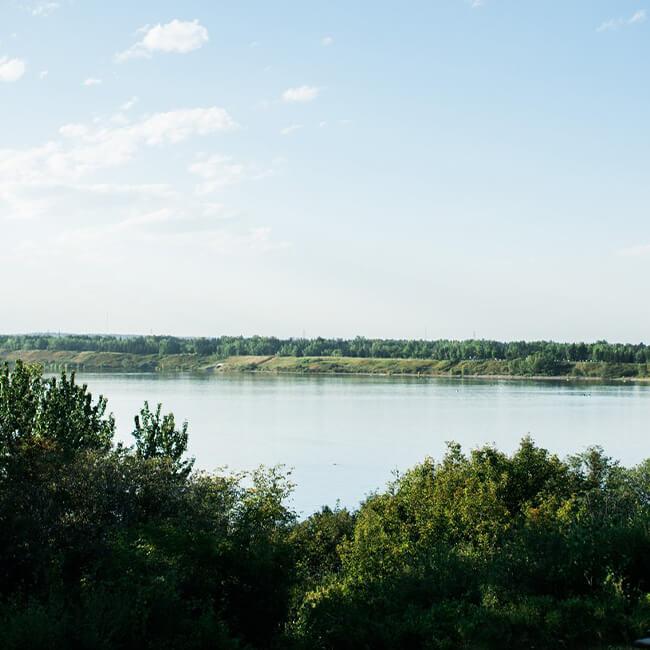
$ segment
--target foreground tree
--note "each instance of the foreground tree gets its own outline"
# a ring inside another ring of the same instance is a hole
[[[187,450],[188,440],[188,424],[185,420],[180,429],[176,429],[174,413],[161,415],[162,404],[158,404],[155,411],[151,411],[148,403],[146,400],[139,416],[134,417],[135,428],[133,432],[138,457],[144,460],[159,458],[167,458],[171,462],[173,471],[186,476],[190,473],[195,459],[182,459]]]
[[[114,434],[115,424],[112,414],[106,416],[107,400],[102,395],[95,403],[86,385],[76,384],[74,373],[69,377],[64,373],[58,378],[45,379],[38,367],[25,365],[18,360],[12,371],[7,363],[0,374],[0,454],[7,459],[20,450],[36,443],[50,445],[62,454],[73,454],[78,451],[94,449],[108,451]]]
[[[316,587],[308,587],[291,628],[294,637],[306,647],[323,649],[370,648],[514,648],[601,647],[623,645],[650,630],[650,497],[647,462],[634,470],[624,470],[595,447],[565,463],[526,439],[512,457],[487,446],[465,455],[458,445],[452,445],[441,463],[428,460],[399,477],[386,492],[371,496],[360,508],[352,536],[339,545],[341,568],[325,577]]]
[[[38,368],[18,364],[12,369],[5,367],[0,377],[0,619],[3,648],[214,648],[269,647],[288,616],[289,597],[295,582],[293,552],[288,538],[295,516],[283,504],[292,487],[280,470],[220,475],[190,473],[192,460],[186,460],[187,424],[177,428],[172,414],[162,415],[160,404],[153,412],[146,403],[136,419],[134,448],[111,445],[115,420],[105,415],[106,399],[93,400],[86,387],[76,384],[74,376],[46,380]]]

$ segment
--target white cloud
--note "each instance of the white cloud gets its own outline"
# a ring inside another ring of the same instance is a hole
[[[284,241],[274,241],[271,236],[272,232],[271,227],[252,227],[241,233],[231,232],[222,228],[182,233],[173,235],[173,245],[189,246],[194,249],[201,248],[223,254],[250,253],[256,253],[288,248],[289,243]]]
[[[319,88],[312,86],[304,85],[299,87],[287,89],[283,94],[284,101],[289,102],[305,102],[314,100],[319,93]]]
[[[48,70],[42,70],[39,74],[39,78],[42,79],[44,79],[48,74]]]
[[[59,133],[63,136],[67,138],[79,138],[83,137],[88,134],[88,127],[82,124],[67,124],[59,128]]]
[[[60,3],[56,2],[40,2],[31,6],[29,10],[33,16],[44,17],[48,15],[60,7]]]
[[[126,102],[121,106],[122,110],[127,111],[131,109],[138,101],[138,97],[134,95],[131,99]]]
[[[650,244],[646,244],[642,245],[638,245],[623,249],[619,250],[618,253],[620,256],[627,257],[642,257],[650,255]]]
[[[126,115],[122,112],[119,112],[111,116],[110,120],[113,124],[124,125],[128,124],[129,120]]]
[[[196,195],[201,196],[209,194],[228,186],[245,181],[258,181],[274,175],[278,165],[277,161],[273,161],[272,167],[261,167],[257,165],[234,162],[230,156],[216,154],[208,157],[200,156],[198,160],[189,166],[188,171],[203,180],[195,188]]]
[[[647,14],[645,10],[638,10],[628,21],[629,24],[631,24],[645,21],[647,17]]]
[[[610,20],[602,23],[597,27],[596,31],[600,32],[615,29],[618,27],[619,22],[614,20]]]
[[[468,0],[470,7],[475,8],[481,7],[485,4],[485,0]]]
[[[92,77],[84,80],[83,85],[86,86],[100,85],[102,84],[102,80],[98,78],[92,78]]]
[[[603,22],[597,27],[596,31],[601,32],[615,30],[623,26],[637,24],[644,22],[647,18],[647,12],[641,8],[632,15],[633,16],[627,18],[621,17],[617,19],[612,19]]]
[[[202,215],[206,217],[219,218],[225,218],[225,212],[224,205],[220,203],[204,203],[202,211]]]
[[[17,149],[0,148],[0,221],[15,220],[8,227],[14,235],[7,245],[19,259],[45,265],[45,261],[70,257],[100,264],[128,259],[137,251],[159,250],[159,246],[196,252],[244,255],[286,247],[286,243],[275,240],[265,222],[251,224],[259,227],[247,228],[234,218],[241,214],[241,206],[223,205],[239,195],[223,191],[228,185],[250,182],[273,174],[278,161],[264,168],[223,155],[201,154],[182,162],[189,150],[182,146],[170,155],[158,149],[187,141],[188,148],[195,144],[188,139],[235,129],[237,125],[225,110],[215,106],[164,112],[140,117],[123,126],[113,124],[111,115],[62,125],[50,140],[39,145]],[[209,144],[204,141],[197,145],[204,150]],[[164,165],[156,164],[164,156]],[[252,215],[246,211],[248,224]]]
[[[206,194],[211,193],[218,189],[234,183],[238,181],[243,180],[245,171],[244,165],[232,162],[231,158],[227,156],[214,155],[205,160],[193,163],[189,168],[190,173],[197,175],[205,181],[196,187],[197,194]]]
[[[167,184],[155,183],[126,184],[122,183],[101,183],[87,184],[69,186],[73,189],[94,194],[107,195],[140,195],[155,196],[161,198],[175,198],[177,195]]]
[[[283,135],[287,135],[295,131],[299,130],[303,128],[303,124],[294,124],[289,126],[282,129],[281,129],[280,133]]]
[[[324,46],[330,46],[333,42],[333,38],[329,36],[328,36],[321,38],[321,44]]]
[[[16,58],[10,59],[5,56],[0,58],[0,82],[14,82],[20,79],[24,74],[26,66],[24,61]]]
[[[197,21],[185,22],[175,19],[164,25],[159,24],[152,27],[146,26],[137,31],[145,33],[142,39],[126,50],[115,55],[115,62],[122,63],[132,58],[144,57],[149,58],[156,52],[179,53],[184,54],[200,48],[209,40],[208,30]]]
[[[213,178],[217,176],[218,170],[225,164],[230,162],[232,158],[228,156],[224,156],[216,154],[210,157],[206,160],[193,163],[189,168],[189,171],[205,179]]]
[[[79,138],[86,143],[97,147],[110,144],[113,151],[131,151],[142,143],[150,146],[168,143],[177,143],[193,135],[204,135],[236,129],[238,125],[230,116],[226,110],[218,107],[182,109],[166,112],[156,113],[130,125],[117,128],[97,127],[93,129],[83,124],[64,124],[58,131],[66,137]]]
[[[56,239],[59,244],[78,246],[82,245],[86,246],[94,242],[100,243],[101,241],[126,231],[138,230],[144,227],[181,219],[180,215],[168,208],[163,208],[149,212],[138,213],[120,221],[94,226],[78,228],[62,232]]]
[[[319,128],[323,128],[327,126],[327,122],[325,121],[320,121],[319,124]]]
[[[130,162],[143,147],[159,146],[178,143],[192,136],[226,131],[236,128],[236,124],[225,110],[217,107],[178,110],[155,114],[127,126],[107,126],[103,124],[65,124],[59,130],[60,138],[40,146],[20,150],[0,149],[0,199],[9,205],[9,216],[32,217],[45,213],[51,206],[57,191],[63,188],[79,191],[83,189],[82,183],[85,178],[97,170],[104,170]],[[112,188],[125,186],[103,185],[106,193]],[[99,186],[95,183],[89,191],[96,191]]]
[[[238,125],[224,109],[216,107],[207,108],[185,109],[155,114],[130,129],[133,134],[143,137],[148,145],[166,142],[178,142],[193,134],[204,135],[211,133],[236,129]]]
[[[192,249],[193,253],[202,250],[227,254],[251,252],[261,252],[288,247],[288,242],[274,242],[271,238],[271,227],[251,227],[242,232],[232,232],[223,228],[214,228],[210,215],[204,215],[209,221],[195,223],[181,210],[162,209],[135,214],[122,220],[103,224],[70,229],[59,234],[55,241],[57,245],[83,251],[91,254],[91,259],[109,249],[115,250],[118,245],[127,241],[131,244],[147,243],[152,247],[170,245],[176,250],[186,247]]]
[[[4,201],[10,210],[7,216],[20,219],[24,218],[28,219],[45,213],[53,204],[53,200],[44,189],[42,186],[37,186],[27,183],[26,184],[1,182],[0,185],[0,201]]]

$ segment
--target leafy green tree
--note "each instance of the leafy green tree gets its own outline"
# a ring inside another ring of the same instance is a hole
[[[179,354],[182,350],[181,344],[178,339],[174,338],[164,338],[160,340],[159,347],[159,354],[163,355],[172,354]]]
[[[0,374],[0,450],[4,457],[10,456],[18,447],[32,444],[36,440],[55,446],[59,452],[70,454],[83,449],[109,449],[114,434],[115,424],[112,414],[106,416],[107,400],[101,395],[95,403],[86,385],[76,384],[74,372],[69,377],[64,373],[58,378],[43,379],[41,368],[34,366],[26,366],[19,360],[12,371],[7,363]]]
[[[135,427],[133,434],[136,444],[136,454],[144,460],[165,458],[169,460],[174,471],[185,476],[192,470],[194,459],[183,459],[188,443],[188,423],[184,421],[180,429],[176,428],[174,413],[161,414],[162,404],[158,403],[155,411],[151,411],[148,403],[146,400],[139,414],[134,419]]]
[[[34,366],[27,366],[18,360],[13,371],[9,368],[9,364],[5,363],[0,374],[0,454],[5,459],[13,454],[18,447],[30,439],[32,435],[44,389],[44,381],[40,369]]]
[[[307,647],[334,650],[360,647],[397,648],[433,648],[587,647],[623,644],[643,632],[649,621],[650,561],[646,552],[649,536],[647,463],[632,471],[624,470],[595,448],[564,463],[526,438],[511,457],[488,446],[465,454],[454,444],[440,463],[428,460],[397,478],[384,493],[373,495],[362,506],[356,518],[353,534],[339,545],[341,567],[305,593],[289,631]]]
[[[324,505],[320,510],[298,524],[292,532],[292,542],[297,554],[297,567],[303,581],[303,588],[307,585],[314,587],[324,580],[337,574],[342,569],[340,553],[341,544],[352,538],[354,533],[355,515],[347,510],[337,507],[332,509]]]
[[[288,617],[290,598],[296,583],[294,551],[289,537],[296,517],[283,503],[293,488],[280,468],[231,475],[190,474],[191,461],[182,459],[187,446],[187,425],[177,428],[172,414],[162,415],[160,405],[153,413],[146,403],[136,422],[136,449],[106,445],[103,436],[110,428],[100,416],[106,400],[95,403],[84,388],[63,377],[55,382],[43,379],[40,369],[19,364],[12,370],[6,368],[0,378],[0,424],[4,433],[0,477],[0,622],[3,649],[31,648],[179,648],[271,648]],[[73,433],[63,436],[63,428],[69,425]]]

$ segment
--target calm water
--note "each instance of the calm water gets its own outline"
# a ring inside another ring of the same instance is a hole
[[[530,433],[537,442],[562,456],[579,451],[591,444],[600,444],[612,456],[630,466],[649,456],[650,385],[577,385],[564,382],[538,382],[384,378],[323,376],[319,377],[239,375],[87,374],[77,375],[96,394],[104,394],[117,418],[118,438],[128,442],[134,415],[146,398],[153,404],[161,401],[165,412],[172,410],[178,419],[189,420],[190,452],[197,457],[197,466],[207,470],[226,465],[235,470],[282,463],[295,468],[293,479],[298,484],[292,505],[305,515],[324,504],[356,506],[364,496],[390,481],[392,469],[404,470],[429,455],[440,458],[447,440],[455,440],[468,449],[489,442],[508,452],[515,449],[521,437]]]

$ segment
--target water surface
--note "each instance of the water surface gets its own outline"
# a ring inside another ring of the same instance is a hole
[[[490,442],[507,451],[515,450],[521,437],[529,433],[537,443],[562,456],[582,450],[593,444],[602,445],[608,454],[631,466],[650,455],[647,432],[650,419],[650,385],[575,384],[561,381],[459,380],[382,377],[244,375],[81,373],[77,376],[95,394],[104,393],[117,420],[118,438],[128,442],[134,416],[146,398],[153,405],[161,401],[165,412],[172,410],[179,420],[189,420],[190,448],[199,468],[210,469],[226,465],[235,470],[282,463],[294,468],[293,480],[297,483],[293,506],[304,515],[325,504],[334,505],[339,498],[342,505],[355,507],[366,494],[385,485],[394,469],[405,470],[428,455],[439,458],[445,451],[445,441],[453,439],[469,449]]]

